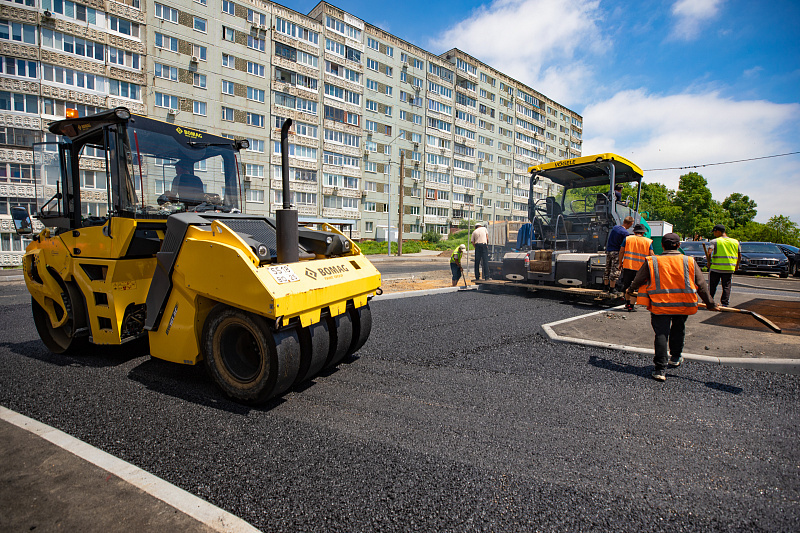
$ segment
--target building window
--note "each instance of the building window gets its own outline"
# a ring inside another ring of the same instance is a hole
[[[222,12],[231,15],[235,15],[235,4],[231,1],[227,0],[223,0],[222,5]]]
[[[207,116],[207,106],[205,102],[193,101],[193,114],[203,116]]]
[[[228,68],[234,69],[235,67],[235,61],[234,57],[228,54],[223,53],[222,56],[222,66]]]
[[[222,36],[223,40],[225,40],[233,42],[235,37],[235,31],[231,28],[223,26],[222,29]]]
[[[264,191],[262,190],[248,189],[246,192],[246,201],[250,203],[264,203]]]
[[[222,93],[225,94],[230,95],[234,95],[234,83],[230,81],[226,80],[222,80]]]
[[[202,33],[207,33],[207,22],[205,19],[194,16],[193,19],[193,29]]]
[[[194,73],[193,76],[193,85],[196,87],[204,89],[206,88],[206,84],[207,80],[206,75],[202,74]]]
[[[247,124],[252,126],[261,127],[263,128],[265,123],[265,117],[264,115],[248,112],[247,115]]]
[[[192,55],[196,57],[200,60],[205,62],[207,59],[207,47],[194,44],[192,46]]]
[[[154,17],[160,19],[165,20],[176,24],[178,23],[179,13],[177,9],[171,8],[163,5],[159,3],[154,3],[155,8]]]
[[[234,120],[234,109],[222,106],[222,120],[227,121],[233,122]]]
[[[156,32],[155,35],[155,47],[176,52],[178,51],[178,38],[173,37]]]
[[[178,77],[178,68],[172,67],[158,63],[155,63],[154,67],[154,71],[155,77],[166,79],[172,81],[177,81]]]
[[[178,110],[178,96],[168,95],[163,93],[155,92],[154,103],[155,107],[161,107]]]

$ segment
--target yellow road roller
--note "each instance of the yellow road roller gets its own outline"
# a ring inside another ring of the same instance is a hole
[[[291,207],[288,165],[288,138],[292,121],[287,119],[281,131],[284,204],[274,218],[244,213],[238,151],[247,148],[247,140],[235,140],[136,115],[121,107],[89,116],[63,119],[49,126],[60,142],[35,144],[34,149],[38,212],[32,215],[43,225],[27,249],[23,261],[24,277],[32,298],[32,316],[43,343],[54,353],[78,353],[88,345],[119,345],[147,335],[152,357],[192,366],[203,360],[211,376],[228,397],[243,403],[261,403],[337,364],[365,344],[372,325],[369,301],[380,289],[381,275],[355,244],[329,224],[313,230],[299,225],[297,211]],[[33,221],[25,208],[15,207],[12,214],[18,233],[32,233]]]

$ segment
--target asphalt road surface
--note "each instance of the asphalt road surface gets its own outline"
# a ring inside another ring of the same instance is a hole
[[[54,356],[45,350],[31,322],[29,301],[23,285],[0,285],[0,404],[64,431],[155,474],[239,516],[265,531],[794,531],[800,530],[800,448],[798,444],[800,377],[691,363],[669,372],[665,385],[649,379],[650,362],[646,356],[551,343],[543,337],[539,325],[588,311],[583,305],[532,296],[498,295],[472,291],[372,302],[374,326],[370,339],[358,355],[331,372],[256,410],[225,400],[200,369],[154,361],[130,347],[77,356]]]
[[[419,260],[404,260],[394,259],[390,261],[374,261],[374,265],[385,279],[394,279],[408,277],[412,275],[419,276],[434,272],[437,273],[443,273],[449,277],[450,273],[449,260],[435,260],[431,259]]]

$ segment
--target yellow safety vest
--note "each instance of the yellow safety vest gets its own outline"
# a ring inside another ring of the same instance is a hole
[[[715,251],[711,259],[710,270],[727,273],[732,273],[735,271],[738,258],[739,248],[739,242],[735,239],[727,237],[718,237],[715,242]]]

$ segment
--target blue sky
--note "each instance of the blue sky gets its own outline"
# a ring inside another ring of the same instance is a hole
[[[618,1],[590,0],[496,0],[492,2],[437,0],[410,0],[388,3],[360,0],[342,0],[330,3],[431,52],[440,53],[455,46],[515,78],[584,116],[584,154],[614,152],[627,157],[646,170],[723,162],[800,151],[800,2],[788,0],[757,1],[719,0]],[[800,224],[800,154],[772,159],[694,169],[707,179],[715,199],[720,201],[733,192],[745,193],[758,203],[758,221],[765,222],[773,215],[783,214]],[[676,190],[679,176],[689,170],[645,172],[645,181],[663,183]],[[317,2],[284,2],[285,6],[307,14]]]

